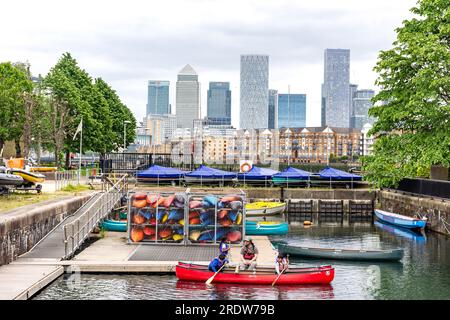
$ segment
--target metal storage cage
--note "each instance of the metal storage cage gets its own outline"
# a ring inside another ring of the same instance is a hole
[[[134,192],[129,194],[128,213],[128,242],[132,243],[136,242],[141,243],[168,243],[172,244],[179,243],[184,243],[186,233],[184,224],[186,213],[186,194],[178,192],[168,193],[149,191],[151,192]]]

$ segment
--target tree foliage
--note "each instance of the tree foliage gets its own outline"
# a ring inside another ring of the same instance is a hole
[[[403,22],[403,26],[397,29],[397,38],[391,49],[380,52],[377,64],[374,69],[379,75],[376,84],[382,89],[373,99],[375,106],[369,110],[369,115],[378,118],[369,134],[373,134],[377,139],[374,145],[374,155],[363,159],[364,168],[367,172],[367,179],[379,186],[394,186],[405,177],[414,177],[419,174],[423,174],[423,168],[429,168],[433,165],[449,166],[450,162],[450,0],[419,0],[416,7],[410,9],[417,17]]]

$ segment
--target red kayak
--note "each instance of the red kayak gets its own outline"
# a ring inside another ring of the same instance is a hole
[[[290,268],[278,278],[276,285],[282,285],[318,284],[328,284],[334,279],[334,268],[330,265],[326,266],[303,268]],[[213,283],[228,283],[251,284],[271,285],[278,275],[275,272],[275,268],[257,267],[255,275],[252,271],[240,271],[237,275],[233,268],[224,268],[224,271],[215,276]],[[203,265],[184,263],[180,262],[176,267],[176,275],[178,279],[190,281],[207,281],[214,273],[208,270],[208,266]]]

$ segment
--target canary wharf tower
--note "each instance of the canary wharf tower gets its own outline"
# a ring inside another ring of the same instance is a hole
[[[259,129],[268,127],[268,93],[269,59],[269,55],[241,55],[240,68],[240,129]]]

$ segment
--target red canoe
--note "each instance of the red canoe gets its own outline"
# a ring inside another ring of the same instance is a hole
[[[322,284],[328,284],[334,279],[334,268],[331,266],[322,266],[320,267],[298,268],[290,268],[280,276],[276,283],[278,285]],[[214,278],[213,283],[228,283],[251,284],[271,285],[278,275],[275,272],[274,268],[257,267],[256,275],[251,271],[240,271],[237,275],[234,271],[234,268],[225,268],[225,271],[218,274]],[[176,275],[178,279],[190,281],[207,281],[214,273],[208,270],[208,266],[184,263],[180,262],[176,267]]]

